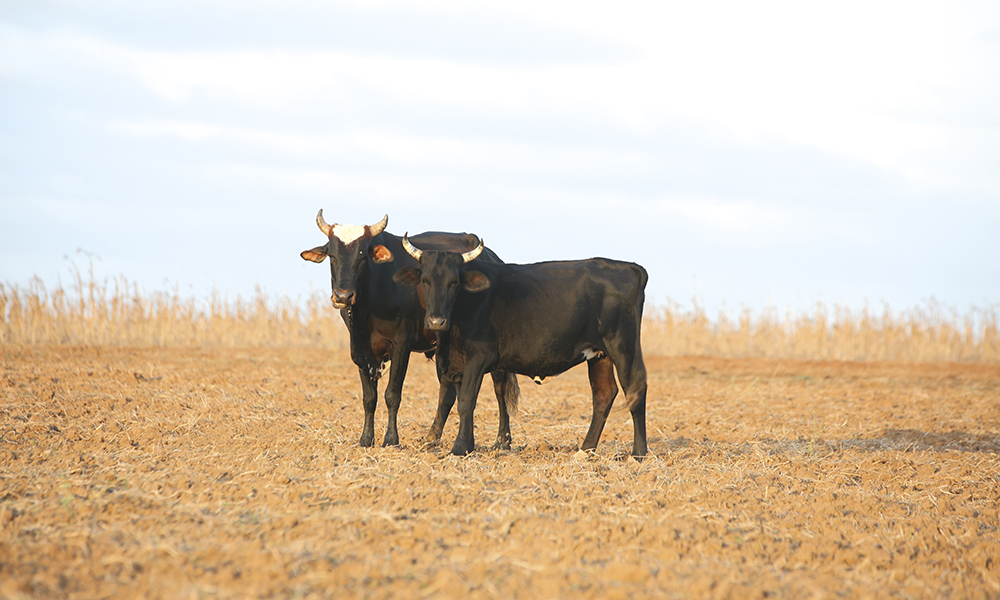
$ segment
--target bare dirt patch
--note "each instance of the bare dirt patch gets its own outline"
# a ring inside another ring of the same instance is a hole
[[[907,597],[997,598],[1000,593],[1000,369],[994,365],[810,362],[696,358],[648,359],[650,456],[644,463],[618,459],[632,447],[629,414],[614,411],[595,456],[575,454],[589,424],[590,396],[583,367],[539,387],[522,378],[521,412],[513,422],[514,450],[488,451],[496,432],[496,402],[486,385],[477,410],[477,453],[461,459],[443,455],[457,432],[454,416],[440,448],[425,449],[420,442],[436,408],[433,366],[414,356],[400,414],[401,448],[358,448],[362,419],[357,372],[343,352],[280,350],[70,348],[58,346],[6,347],[0,353],[0,598],[162,597],[584,598]]]

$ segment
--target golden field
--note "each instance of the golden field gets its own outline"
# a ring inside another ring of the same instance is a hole
[[[0,598],[566,598],[999,598],[1000,594],[1000,367],[995,308],[959,315],[939,310],[874,313],[818,306],[811,315],[764,314],[714,318],[675,307],[648,309],[642,336],[649,376],[648,413],[650,457],[640,463],[623,458],[632,442],[629,414],[614,411],[595,454],[576,453],[591,417],[586,369],[578,368],[540,387],[522,378],[520,411],[512,422],[513,450],[497,452],[483,445],[465,459],[446,455],[458,427],[453,416],[439,448],[421,444],[438,398],[432,363],[415,356],[404,389],[399,448],[358,448],[362,419],[358,374],[345,351],[343,329],[324,298],[297,302],[260,296],[248,302],[196,301],[173,294],[142,294],[123,282],[96,284],[83,281],[68,291],[3,286],[0,298]],[[477,412],[477,440],[492,442],[498,416],[491,388],[484,386]],[[375,425],[384,429],[384,407]]]

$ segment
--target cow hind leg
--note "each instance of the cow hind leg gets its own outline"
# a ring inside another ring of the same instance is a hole
[[[449,415],[455,403],[457,395],[457,385],[449,383],[441,383],[439,387],[439,400],[435,419],[432,423],[424,439],[425,443],[430,444],[435,444],[439,443],[442,436],[443,430]]]
[[[503,450],[510,450],[512,439],[510,429],[510,416],[516,413],[519,396],[519,388],[515,374],[498,371],[493,371],[491,375],[494,385],[494,389],[498,404],[499,416],[498,431],[494,449]]]
[[[632,417],[634,438],[633,443],[632,456],[639,460],[647,454],[646,415],[647,376],[637,337],[634,344],[620,349],[613,355],[615,367],[623,390],[626,396],[626,401]]]
[[[613,363],[607,356],[588,360],[588,373],[593,395],[593,412],[591,424],[581,448],[585,450],[596,449],[614,400],[618,392],[614,374]]]
[[[645,415],[646,401],[646,386],[644,381],[641,392],[637,391],[632,399],[630,398],[631,411],[634,432],[632,456],[637,460],[641,460],[648,453],[647,444]]]
[[[646,372],[640,356],[633,362],[632,367],[627,373],[621,369],[618,370],[619,379],[626,394],[627,402],[632,418],[634,434],[632,456],[640,461],[647,453],[646,418],[646,405],[647,387]]]

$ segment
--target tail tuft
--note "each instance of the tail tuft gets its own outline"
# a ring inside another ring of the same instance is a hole
[[[503,396],[507,409],[508,414],[511,418],[515,417],[518,411],[520,390],[516,373],[505,373],[503,378],[502,389]]]

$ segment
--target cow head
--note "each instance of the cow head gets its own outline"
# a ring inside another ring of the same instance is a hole
[[[473,293],[484,291],[491,286],[490,281],[482,272],[468,269],[465,265],[475,259],[483,251],[484,245],[482,239],[476,248],[464,253],[420,250],[409,242],[408,238],[405,234],[402,241],[404,249],[419,262],[419,267],[405,267],[397,271],[393,277],[396,282],[409,287],[422,286],[425,315],[425,328],[429,330],[445,331],[450,328],[451,314],[460,288]]]
[[[300,253],[303,259],[318,263],[330,256],[332,294],[331,300],[335,308],[344,309],[353,305],[357,297],[358,280],[367,267],[368,258],[377,263],[385,263],[393,260],[392,252],[382,244],[372,244],[372,239],[383,231],[387,224],[387,215],[379,222],[373,225],[356,226],[335,224],[331,225],[325,222],[321,208],[316,217],[317,225],[328,238],[328,243]]]

